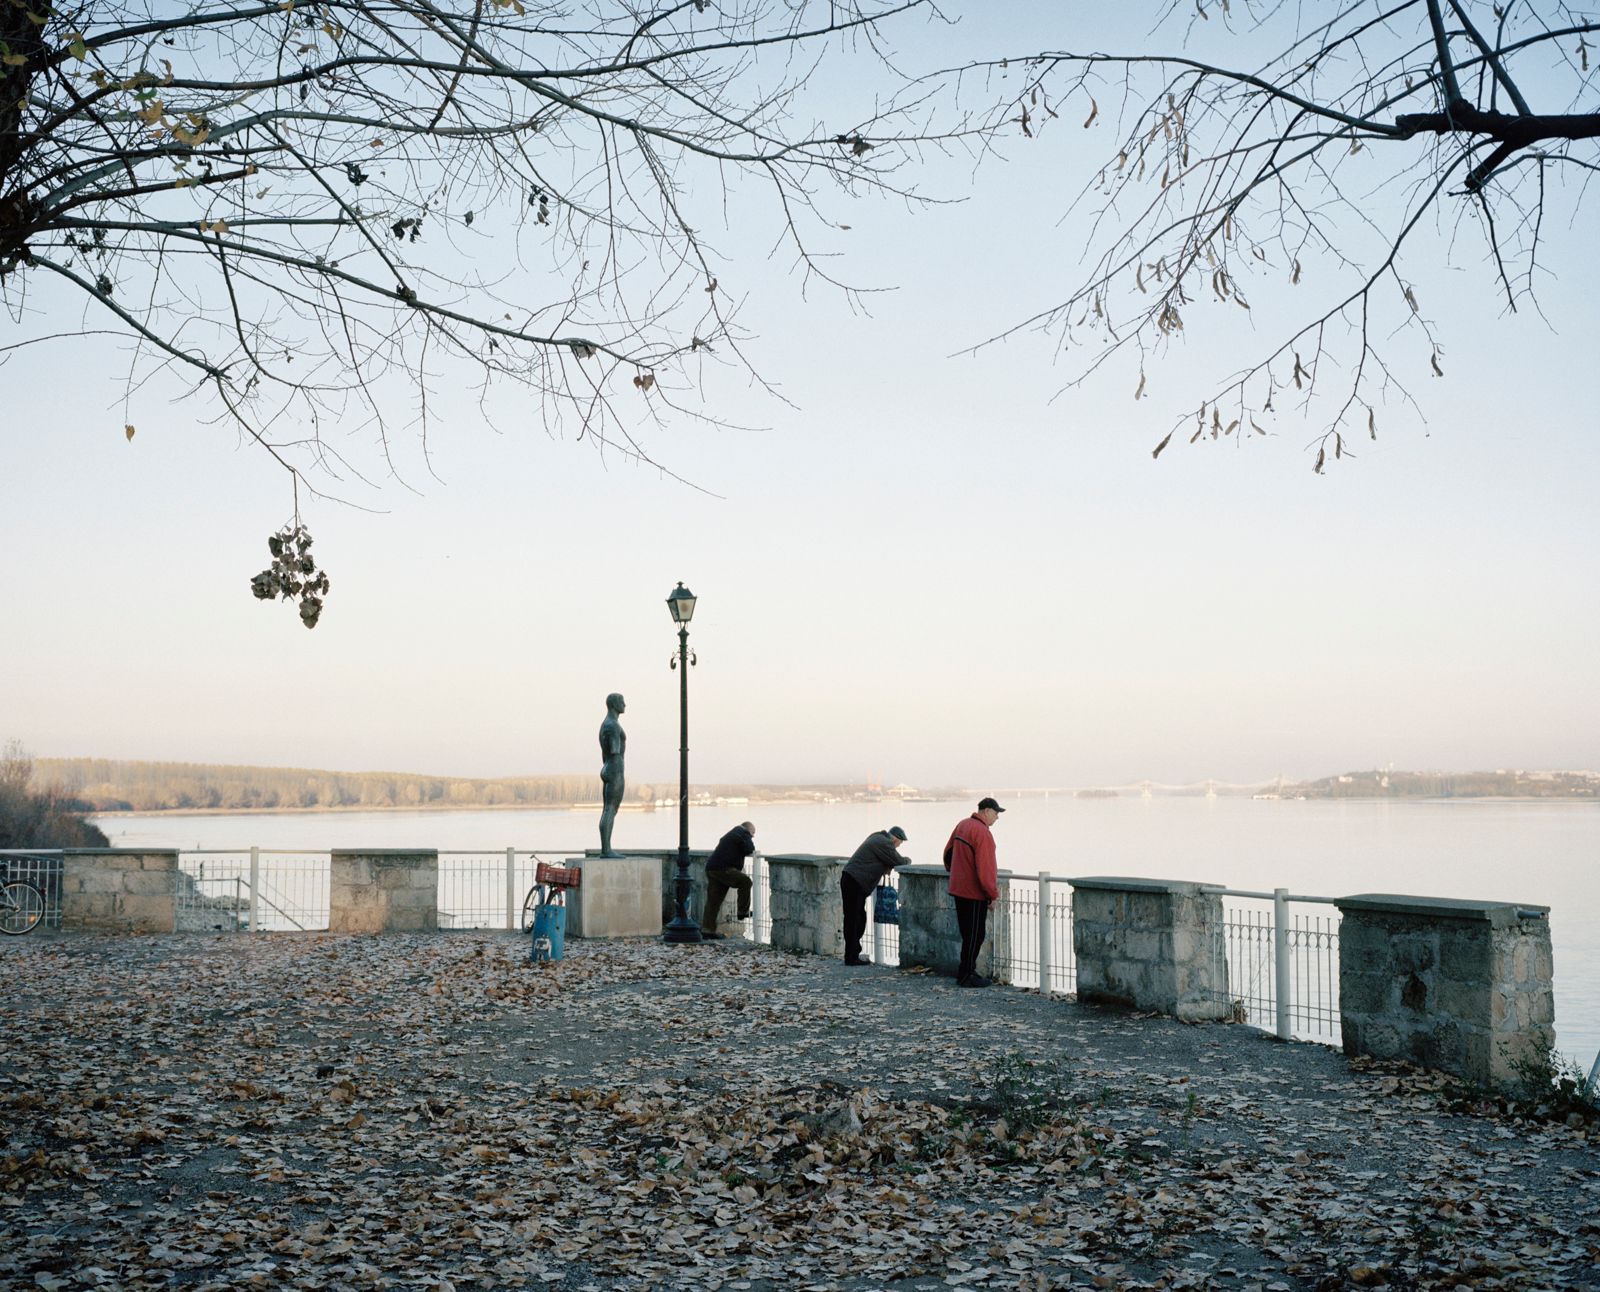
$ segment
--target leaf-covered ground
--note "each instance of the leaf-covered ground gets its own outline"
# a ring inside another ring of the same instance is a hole
[[[685,949],[641,941],[571,945],[563,963],[530,965],[524,939],[489,932],[371,938],[321,935],[18,938],[2,945],[4,1054],[0,1058],[0,1286],[11,1288],[787,1289],[1082,1288],[1600,1288],[1600,1142],[1592,1128],[1453,1113],[1434,1080],[1357,1068],[1325,1047],[1278,1044],[1242,1026],[1189,1026],[1010,991],[964,992],[931,975],[837,964],[729,942]]]

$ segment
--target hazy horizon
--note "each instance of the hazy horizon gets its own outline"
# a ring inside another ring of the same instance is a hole
[[[1071,783],[979,784],[933,780],[915,784],[894,776],[872,779],[841,777],[802,780],[730,778],[706,779],[695,776],[691,767],[690,784],[694,787],[737,785],[760,789],[865,788],[882,790],[905,784],[920,792],[979,793],[1002,790],[1027,793],[1103,788],[1124,788],[1148,784],[1156,788],[1186,788],[1212,782],[1219,786],[1262,786],[1276,783],[1281,775],[1235,778],[1205,775],[1191,781],[1171,782],[1148,776],[1136,776],[1123,780],[1100,778]],[[393,776],[484,782],[551,779],[594,776],[598,773],[573,768],[506,772],[472,775],[449,771],[392,767],[337,767],[324,764],[278,764],[216,763],[184,758],[154,759],[133,756],[110,758],[87,754],[47,755],[27,750],[36,763],[86,760],[146,764],[167,764],[213,770],[250,769],[380,777]],[[1366,771],[1435,776],[1466,776],[1516,773],[1600,775],[1588,768],[1528,767],[1346,767],[1304,777],[1283,777],[1291,783],[1308,783]],[[641,777],[630,768],[627,773],[630,792],[648,784],[664,795],[675,794],[678,784],[676,768],[670,777]],[[420,804],[421,808],[453,806],[447,804]],[[35,783],[49,779],[36,773]]]

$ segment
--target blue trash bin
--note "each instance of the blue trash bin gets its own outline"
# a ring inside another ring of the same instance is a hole
[[[532,925],[531,960],[535,962],[563,959],[566,921],[566,905],[545,905],[536,906]]]

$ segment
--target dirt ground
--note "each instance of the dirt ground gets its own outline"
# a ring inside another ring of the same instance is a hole
[[[1600,1138],[1592,1127],[1474,1111],[1434,1078],[1355,1065],[1328,1047],[1280,1043],[1241,1025],[1188,1025],[1004,989],[965,991],[934,975],[845,965],[731,941],[686,948],[645,941],[570,944],[564,962],[533,966],[521,937],[488,932],[373,937],[291,934],[119,938],[63,935],[4,940],[0,1286],[20,1288],[774,1289],[1091,1288],[1600,1288]]]

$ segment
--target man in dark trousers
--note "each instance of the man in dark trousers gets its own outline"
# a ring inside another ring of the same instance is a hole
[[[727,892],[731,889],[737,890],[737,918],[741,921],[750,917],[752,877],[744,872],[744,860],[755,851],[753,823],[746,821],[727,832],[719,841],[706,863],[706,892],[701,921],[702,937],[710,939],[722,937],[716,931],[719,912]]]
[[[867,924],[866,905],[868,897],[883,879],[899,865],[908,864],[910,859],[901,857],[898,850],[907,837],[902,827],[894,826],[887,830],[874,832],[855,851],[841,874],[840,883],[843,909],[844,961],[845,965],[870,965],[872,961],[861,956],[861,940]]]
[[[991,829],[1004,809],[990,796],[980,800],[977,811],[955,827],[943,855],[944,865],[950,876],[949,891],[954,900],[961,939],[961,955],[956,980],[960,987],[987,988],[992,982],[976,972],[977,960],[986,932],[988,910],[998,898],[996,851]]]

